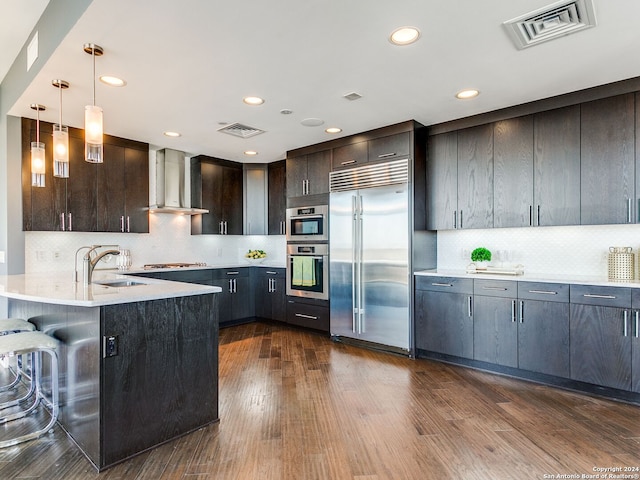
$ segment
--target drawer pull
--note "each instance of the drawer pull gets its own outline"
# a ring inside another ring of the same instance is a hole
[[[487,286],[483,286],[482,289],[485,290],[503,291],[507,291],[507,288],[503,287]]]
[[[453,287],[453,284],[449,283],[440,283],[434,282],[436,283],[431,283],[432,286],[449,287]]]
[[[559,292],[552,291],[534,290],[530,290],[527,292],[531,293],[536,294],[557,295],[558,293]]]
[[[273,275],[277,275],[278,272],[274,271],[268,271],[265,273]]]
[[[237,271],[231,271],[226,273],[228,275],[237,275],[240,273]]]
[[[583,297],[591,298],[608,299],[616,299],[616,296],[611,295],[607,295],[589,294],[584,294]]]
[[[316,316],[307,315],[298,313],[296,313],[295,316],[298,317],[315,320],[318,320],[318,317]]]
[[[356,160],[351,160],[347,161],[341,162],[341,165],[346,166],[346,165],[350,165],[356,163]]]
[[[389,152],[391,153],[380,154],[379,153],[378,158],[386,158],[391,157],[397,155],[397,153],[395,152]]]

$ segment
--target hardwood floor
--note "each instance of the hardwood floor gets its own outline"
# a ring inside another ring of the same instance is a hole
[[[361,349],[335,342],[324,336],[270,324],[254,323],[223,329],[220,333],[220,423],[200,430],[98,474],[59,428],[44,438],[0,452],[0,479],[84,480],[89,479],[173,479],[192,480],[219,479],[342,479],[365,480],[400,479],[541,479],[573,474],[594,476],[597,467],[640,467],[640,408],[464,368]]]

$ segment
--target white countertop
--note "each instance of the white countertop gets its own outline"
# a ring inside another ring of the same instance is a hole
[[[195,265],[187,267],[174,268],[145,268],[141,265],[131,267],[126,273],[129,274],[153,272],[179,271],[198,270],[216,269],[231,268],[252,267],[277,268],[286,268],[286,264],[275,261],[265,261],[261,263],[250,263],[246,261],[237,261],[235,262],[231,262],[208,265]]]
[[[465,278],[489,280],[504,280],[553,283],[573,284],[607,286],[621,287],[640,288],[640,280],[609,281],[606,276],[577,276],[569,274],[531,274],[525,273],[521,275],[508,275],[477,273],[468,273],[464,270],[451,270],[436,269],[432,270],[423,270],[414,272],[414,275],[421,276],[444,276],[460,278]]]
[[[0,276],[0,296],[15,299],[44,303],[91,307],[134,302],[221,292],[219,287],[168,281],[120,274],[115,271],[95,271],[93,275],[93,282],[116,280],[131,280],[142,283],[141,285],[118,287],[102,285],[95,283],[85,287],[82,282],[73,282],[73,273],[69,271],[56,274],[28,274]]]

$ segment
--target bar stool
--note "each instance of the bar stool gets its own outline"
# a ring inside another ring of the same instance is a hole
[[[33,354],[32,375],[32,382],[35,386],[35,392],[36,398],[33,404],[15,413],[0,416],[0,423],[5,423],[25,417],[37,408],[40,403],[50,408],[50,420],[46,426],[29,433],[5,440],[0,440],[0,448],[12,446],[39,437],[51,429],[57,420],[59,410],[58,391],[58,359],[57,354],[58,342],[50,336],[38,331],[32,331],[0,336],[0,358],[29,354]],[[41,390],[42,361],[41,356],[43,352],[50,356],[51,364],[51,400],[47,399]]]
[[[36,329],[35,325],[21,318],[8,318],[4,319],[0,319],[0,336],[15,333],[33,331]],[[15,376],[11,383],[0,387],[0,392],[11,390],[21,381],[23,373],[24,373],[22,367],[23,364],[21,356],[17,356],[17,364],[15,372]]]

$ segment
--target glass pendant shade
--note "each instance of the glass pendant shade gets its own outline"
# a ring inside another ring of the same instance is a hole
[[[31,164],[32,186],[37,187],[45,187],[45,175],[46,171],[45,156],[45,147],[44,143],[38,142],[31,142]]]
[[[69,146],[68,127],[56,124],[53,124],[53,175],[56,177],[65,178],[69,178]]]
[[[85,161],[92,163],[103,163],[103,119],[102,108],[94,105],[87,105],[85,108]]]

